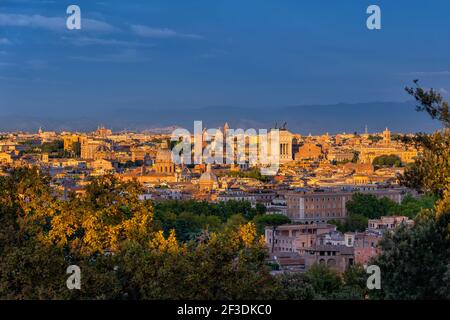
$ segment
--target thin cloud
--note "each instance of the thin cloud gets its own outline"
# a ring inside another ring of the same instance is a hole
[[[39,70],[44,69],[48,67],[48,62],[43,60],[37,59],[34,59],[26,61],[26,66],[32,69]]]
[[[16,63],[9,62],[0,62],[0,69],[8,68],[16,65],[14,64]]]
[[[229,53],[228,51],[220,49],[213,49],[201,55],[202,58],[207,58],[205,59],[221,57],[228,55]]]
[[[9,27],[24,27],[49,30],[56,32],[62,32],[67,30],[66,25],[66,19],[62,17],[51,17],[39,15],[10,14],[10,13],[0,13],[0,26]],[[108,33],[118,31],[115,27],[105,22],[97,20],[85,18],[82,18],[82,29],[87,31]]]
[[[428,71],[414,72],[408,73],[408,75],[415,76],[437,76],[450,75],[450,70],[445,70],[443,71]]]
[[[19,3],[30,4],[55,4],[58,2],[54,0],[11,0],[9,1],[5,1],[6,3],[10,2],[15,4]]]
[[[153,47],[154,45],[146,43],[122,40],[112,39],[108,39],[88,37],[81,37],[77,38],[67,37],[62,37],[63,41],[64,40],[70,41],[72,45],[79,46],[89,46],[93,45],[104,46],[113,46],[118,47],[116,46],[131,47]]]
[[[4,76],[0,76],[0,81],[23,81],[28,80],[27,78],[11,77]]]
[[[9,39],[5,38],[0,38],[0,45],[10,45],[11,43],[11,41]]]
[[[132,49],[125,50],[110,54],[101,56],[73,56],[69,59],[85,62],[106,63],[131,63],[146,62],[151,61],[151,58],[144,56],[137,51]]]
[[[175,38],[198,39],[203,39],[203,36],[196,34],[183,33],[167,28],[155,28],[142,25],[132,25],[131,30],[137,35],[142,37],[155,38]]]
[[[83,18],[82,21],[82,28],[86,28],[87,30],[88,31],[103,32],[105,33],[116,32],[119,30],[118,29],[111,25],[105,22],[97,20]]]

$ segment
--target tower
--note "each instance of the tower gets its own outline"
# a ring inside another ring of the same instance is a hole
[[[223,155],[223,163],[226,164],[230,162],[232,163],[233,161],[233,159],[227,159],[227,150],[230,151],[231,154],[231,148],[234,148],[234,145],[228,145],[227,142],[228,144],[227,138],[229,130],[229,126],[227,122],[224,124],[223,131],[223,151],[222,149]]]
[[[293,160],[292,148],[293,140],[293,134],[284,127],[281,129],[279,129],[279,137],[280,149],[279,158],[281,163],[285,163]]]
[[[383,140],[384,144],[388,145],[389,144],[391,143],[391,133],[387,127],[386,129],[383,133]]]
[[[224,124],[223,131],[224,136],[226,136],[227,133],[229,129],[229,126],[227,122]]]

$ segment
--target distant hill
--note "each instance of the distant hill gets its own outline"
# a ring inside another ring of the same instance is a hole
[[[349,104],[345,103],[329,105],[308,105],[281,107],[263,108],[227,107],[229,106],[176,109],[156,109],[139,108],[121,109],[105,112],[101,116],[56,118],[49,115],[43,115],[38,117],[12,114],[0,118],[0,131],[10,131],[14,130],[35,131],[41,126],[46,130],[65,131],[89,131],[95,129],[98,124],[102,124],[116,131],[125,130],[139,130],[160,131],[172,126],[181,126],[193,132],[193,120],[202,120],[205,127],[218,127],[228,122],[231,128],[267,128],[274,127],[276,123],[280,126],[286,121],[289,130],[303,134],[309,134],[349,132],[363,132],[366,124],[371,132],[381,131],[388,126],[393,132],[430,132],[438,129],[438,123],[430,119],[424,114],[416,112],[414,102],[373,102],[368,103]]]

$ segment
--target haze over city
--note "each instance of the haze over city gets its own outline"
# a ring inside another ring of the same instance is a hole
[[[136,130],[173,125],[191,126],[193,120],[202,120],[214,127],[228,120],[235,127],[270,127],[288,120],[291,129],[303,134],[314,133],[362,132],[366,124],[372,131],[381,131],[387,126],[396,132],[433,131],[437,126],[414,113],[414,105],[402,89],[419,77],[424,86],[434,88],[446,97],[450,86],[449,44],[441,32],[450,28],[450,21],[446,18],[450,8],[448,1],[434,1],[432,6],[423,6],[422,1],[378,1],[383,8],[383,29],[373,33],[365,27],[367,1],[284,1],[282,6],[274,2],[248,1],[150,1],[78,1],[84,21],[81,30],[67,30],[65,25],[67,1],[6,0],[0,3],[0,125],[7,130],[36,130],[40,127],[50,130],[93,130],[99,122],[116,130],[131,129]]]

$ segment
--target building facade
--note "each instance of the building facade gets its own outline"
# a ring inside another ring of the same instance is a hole
[[[326,223],[331,220],[344,219],[347,215],[346,203],[351,200],[356,191],[337,191],[339,192],[330,191],[318,192],[304,191],[298,192],[290,192],[285,195],[287,204],[287,212],[288,216],[292,221],[304,223]],[[401,202],[404,196],[405,192],[403,189],[384,189],[378,190],[357,191],[363,193],[372,194],[380,198],[386,197],[397,203]]]

